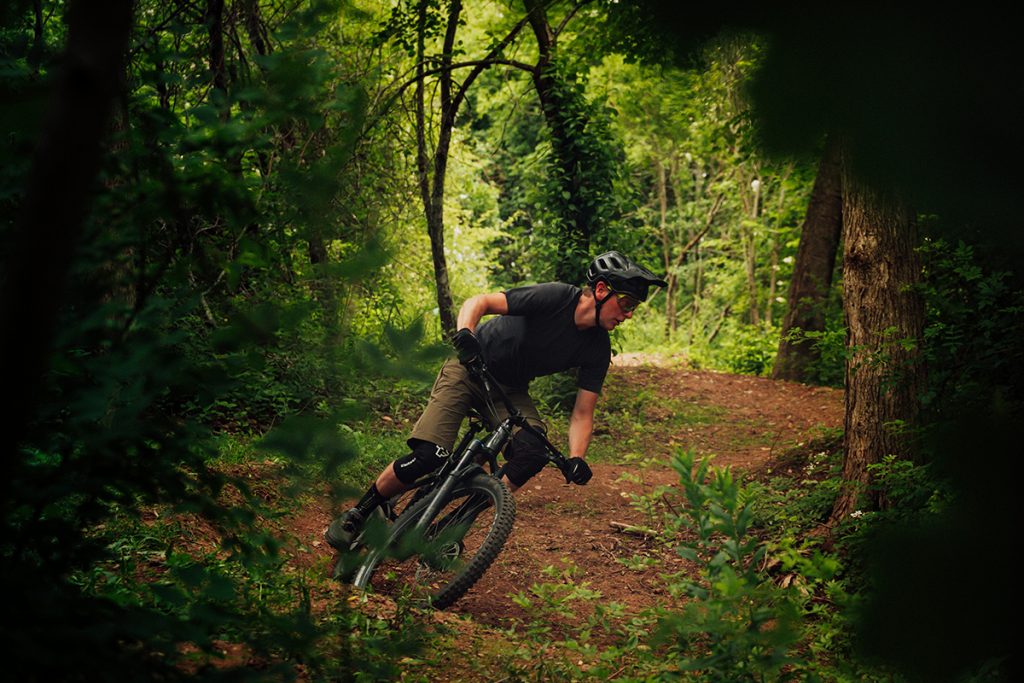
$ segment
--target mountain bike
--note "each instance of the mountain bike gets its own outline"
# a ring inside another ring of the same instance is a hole
[[[468,430],[441,468],[418,481],[408,491],[383,505],[377,518],[371,518],[349,552],[341,554],[335,567],[334,578],[349,580],[358,588],[386,592],[407,589],[418,599],[437,609],[444,609],[456,601],[478,581],[499,554],[511,532],[516,512],[513,496],[501,479],[505,468],[497,466],[497,456],[508,444],[516,428],[530,431],[545,445],[548,462],[560,468],[569,483],[568,460],[512,404],[509,398],[480,359],[466,365],[471,375],[483,385],[490,415],[496,414],[492,396],[497,396],[503,403],[508,416],[483,435],[485,420],[477,413],[471,413]]]

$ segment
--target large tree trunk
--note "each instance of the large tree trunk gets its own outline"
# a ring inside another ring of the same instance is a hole
[[[7,470],[17,459],[14,450],[33,411],[36,388],[48,366],[48,357],[67,274],[72,265],[84,221],[92,202],[92,192],[101,158],[101,144],[108,130],[112,101],[122,82],[125,48],[131,25],[132,3],[125,0],[93,4],[80,1],[70,4],[67,46],[40,133],[30,173],[25,181],[21,213],[9,240],[0,300],[0,362],[7,392],[19,398],[5,411],[4,426],[0,433],[0,488],[8,484]]]
[[[830,517],[830,525],[844,520],[863,503],[873,506],[883,502],[870,489],[869,467],[888,455],[907,457],[913,453],[908,431],[917,421],[921,368],[918,355],[923,326],[923,304],[915,287],[921,274],[916,251],[916,229],[912,212],[896,199],[859,183],[845,167],[843,171],[844,271],[844,300],[847,335],[845,442],[843,485]]]
[[[591,200],[584,196],[584,191],[594,189],[585,187],[584,178],[588,161],[574,131],[581,132],[586,126],[586,122],[581,123],[577,118],[585,116],[569,93],[569,85],[558,75],[555,63],[556,35],[549,23],[545,8],[547,3],[540,0],[523,0],[529,23],[537,41],[539,56],[533,75],[534,85],[551,138],[554,159],[558,167],[562,195],[568,199],[561,206],[563,223],[557,262],[555,266],[557,280],[573,283],[581,282],[589,257],[590,239],[595,227],[596,212]]]
[[[824,307],[831,286],[836,252],[841,237],[843,221],[842,183],[838,145],[830,142],[821,160],[804,221],[789,292],[789,307],[783,323],[779,348],[773,371],[773,378],[806,382],[808,367],[819,358],[819,352],[808,338],[790,339],[790,334],[797,329],[806,332],[822,332],[825,327]]]

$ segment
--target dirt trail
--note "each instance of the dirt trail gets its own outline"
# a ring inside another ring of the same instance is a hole
[[[691,448],[699,455],[715,454],[714,464],[732,466],[738,471],[762,470],[771,458],[830,429],[841,427],[843,414],[842,391],[754,377],[659,366],[620,356],[608,376],[624,392],[646,392],[653,397],[642,410],[652,424],[641,443],[630,446],[662,464],[594,463],[594,479],[585,487],[567,486],[559,473],[549,467],[516,494],[518,512],[515,529],[500,557],[475,587],[449,610],[485,624],[505,627],[526,616],[509,596],[545,579],[540,571],[548,565],[563,566],[568,560],[580,569],[575,581],[587,581],[591,589],[600,591],[604,600],[623,603],[630,612],[667,599],[659,574],[684,569],[684,561],[671,552],[655,547],[643,537],[617,530],[612,523],[644,525],[644,514],[631,505],[631,494],[648,494],[659,486],[677,483],[677,477],[666,461],[676,447]],[[293,521],[291,531],[313,547],[314,552],[329,552],[320,537],[332,514],[325,504],[322,509],[309,510]],[[672,420],[676,416],[664,414],[664,405],[699,406],[710,417],[700,422]],[[594,438],[614,445],[627,437],[618,424],[608,423],[599,428]],[[646,570],[631,569],[615,559],[646,556],[659,563]]]

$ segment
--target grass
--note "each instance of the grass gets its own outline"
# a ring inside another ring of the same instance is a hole
[[[587,458],[595,462],[612,463],[633,462],[642,467],[654,462],[662,465],[669,452],[667,436],[688,429],[702,428],[725,421],[728,416],[728,409],[719,406],[693,404],[677,398],[660,397],[656,399],[647,396],[637,399],[622,396],[621,392],[628,391],[628,387],[614,387],[606,399],[599,403],[595,421],[595,428]],[[549,420],[549,437],[560,448],[568,429],[568,418],[564,415],[553,415]],[[646,394],[648,390],[642,390],[641,395]]]

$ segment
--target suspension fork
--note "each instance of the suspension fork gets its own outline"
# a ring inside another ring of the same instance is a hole
[[[509,420],[502,421],[484,443],[477,438],[472,439],[459,458],[454,467],[431,497],[431,501],[424,513],[416,523],[415,529],[422,531],[436,515],[457,483],[463,479],[467,469],[480,466],[476,464],[476,458],[481,455],[493,461],[497,453],[505,444],[511,436],[511,425]]]

